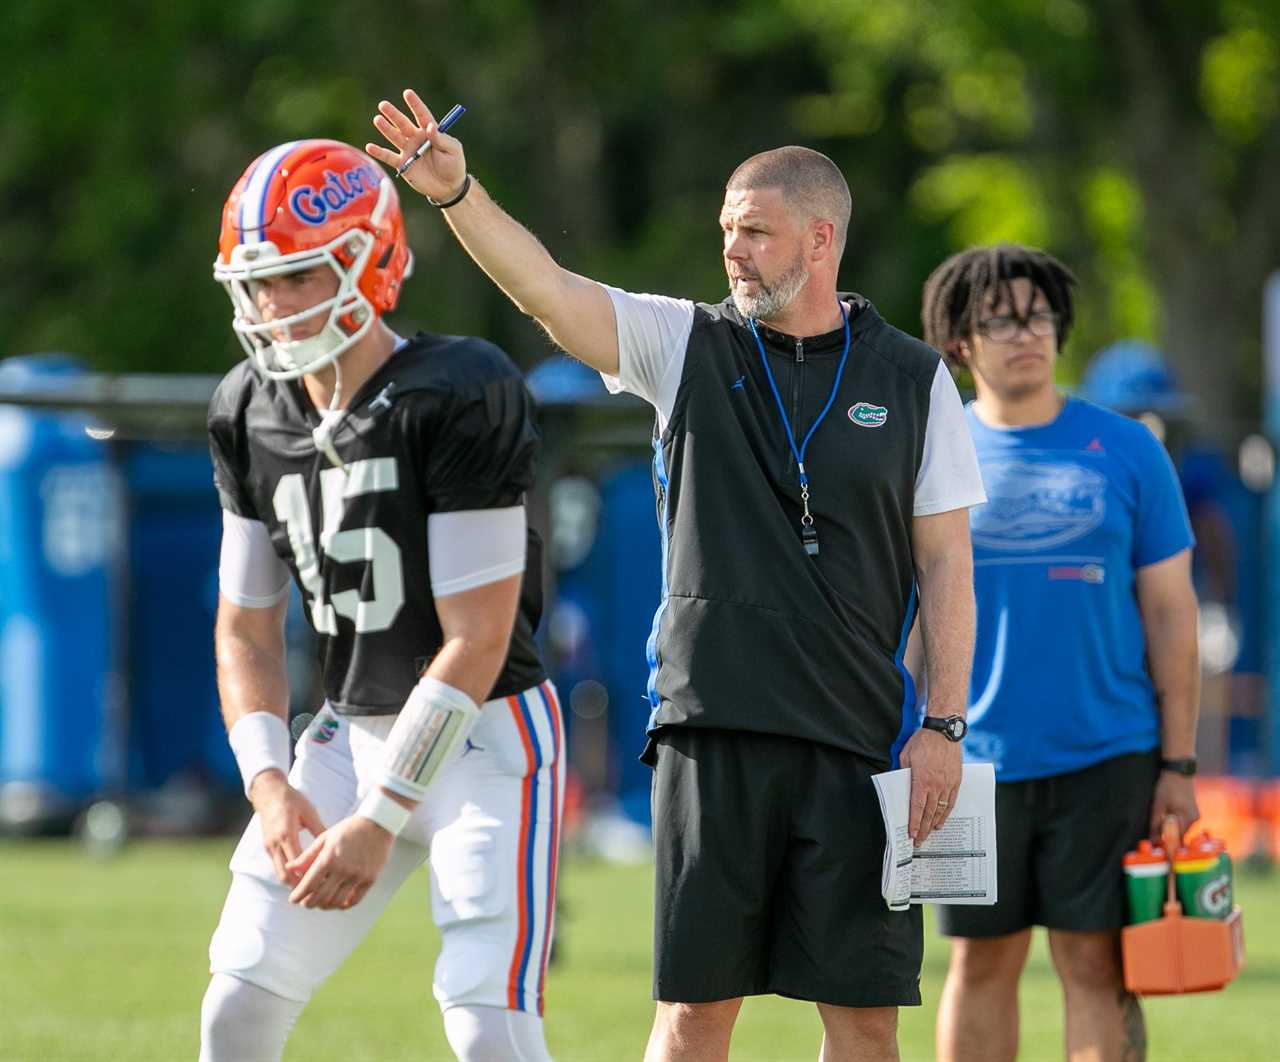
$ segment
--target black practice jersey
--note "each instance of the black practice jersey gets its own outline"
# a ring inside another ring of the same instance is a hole
[[[309,621],[317,634],[325,693],[336,711],[353,715],[396,714],[426,666],[442,646],[442,632],[434,606],[428,556],[428,516],[435,513],[510,507],[521,503],[532,481],[539,438],[533,419],[533,401],[518,371],[502,351],[481,339],[420,333],[391,356],[350,401],[333,443],[346,468],[338,468],[313,444],[312,431],[321,418],[299,383],[268,380],[247,359],[226,375],[211,400],[208,422],[215,483],[225,510],[266,524],[275,551],[288,565],[303,594]],[[546,678],[532,638],[542,610],[540,538],[530,528],[525,576],[511,647],[491,697],[507,696],[538,684]]]

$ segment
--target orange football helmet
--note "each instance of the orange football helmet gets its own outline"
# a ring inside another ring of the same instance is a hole
[[[406,242],[399,201],[392,180],[365,153],[335,140],[309,139],[282,144],[254,159],[231,191],[224,208],[214,276],[227,291],[234,308],[233,329],[247,353],[266,375],[289,380],[325,367],[362,338],[380,316],[396,306],[402,282],[412,272],[412,256]],[[254,297],[254,281],[325,264],[338,276],[338,291],[332,298],[291,316],[264,322]],[[328,317],[319,333],[304,339],[291,339],[290,328],[328,308]]]

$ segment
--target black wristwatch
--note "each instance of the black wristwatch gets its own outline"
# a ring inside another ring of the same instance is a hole
[[[1162,758],[1160,762],[1161,770],[1175,773],[1184,777],[1192,777],[1197,773],[1198,761],[1194,756],[1185,758]]]
[[[968,727],[964,718],[955,714],[945,717],[925,716],[922,721],[922,728],[941,732],[949,741],[960,742],[966,735]]]

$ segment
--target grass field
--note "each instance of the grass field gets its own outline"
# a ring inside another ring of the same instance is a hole
[[[0,843],[0,1059],[45,1062],[76,1059],[172,1062],[197,1056],[197,1011],[206,980],[206,946],[225,892],[230,839],[210,841],[141,843],[108,862],[95,861],[64,841]],[[648,867],[619,867],[569,858],[563,869],[562,946],[548,984],[548,1039],[557,1062],[607,1062],[640,1058],[650,1019],[649,966],[651,889]],[[400,893],[370,938],[316,998],[300,1022],[285,1057],[292,1062],[396,1062],[400,1060],[449,1059],[430,985],[436,939],[428,918],[425,873],[419,872]],[[1153,1060],[1247,1060],[1275,1058],[1280,1037],[1280,879],[1242,879],[1238,891],[1248,925],[1249,969],[1224,993],[1150,1001],[1146,1006]],[[814,1059],[821,1034],[813,1007],[773,998],[746,1002],[730,1054],[735,1061]],[[1060,1057],[1060,1000],[1041,938],[1023,978],[1023,1059]],[[934,1012],[948,953],[945,940],[928,933],[923,1007],[902,1011],[900,1040],[904,1060],[931,1059]]]

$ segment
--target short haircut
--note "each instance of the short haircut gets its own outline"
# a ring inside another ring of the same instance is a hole
[[[832,160],[820,152],[801,146],[786,146],[754,155],[739,165],[727,181],[726,190],[742,191],[772,187],[779,188],[790,210],[807,221],[817,218],[831,221],[835,229],[835,241],[838,251],[843,251],[852,210],[851,195],[845,178]]]
[[[1029,279],[1034,288],[1043,292],[1052,310],[1058,314],[1057,341],[1060,349],[1068,337],[1074,317],[1072,288],[1077,284],[1076,278],[1066,266],[1048,253],[1016,244],[971,248],[949,258],[934,270],[924,285],[921,315],[925,341],[941,353],[953,367],[964,367],[955,351],[956,343],[974,334],[987,294],[994,293],[996,302],[1003,300],[1013,303],[1009,282],[1019,278]]]

